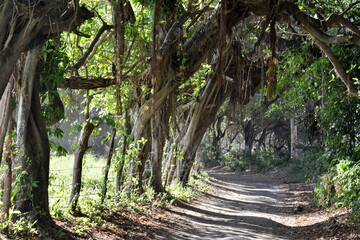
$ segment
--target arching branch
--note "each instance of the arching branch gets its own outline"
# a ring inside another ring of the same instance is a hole
[[[314,24],[316,22],[320,26],[321,26],[320,22],[316,19],[312,18],[301,11],[300,10],[296,5],[290,2],[283,2],[282,4],[282,8],[286,11],[287,11],[301,23],[303,29],[307,32],[311,34],[314,38],[318,39],[323,42],[328,44],[332,44],[353,43],[359,45],[360,45],[360,37],[358,36],[347,36],[343,35],[331,36],[325,33],[321,30],[320,31],[319,27]]]
[[[292,15],[295,19],[301,23],[301,27],[313,37],[318,45],[321,49],[326,55],[334,67],[337,74],[347,87],[348,92],[352,95],[359,97],[356,87],[349,77],[345,70],[332,51],[328,44],[354,43],[355,44],[360,45],[360,36],[353,36],[349,37],[344,35],[330,36],[325,33],[320,29],[321,25],[317,20],[310,17],[304,13],[300,11],[298,7],[294,4],[290,2],[282,2],[282,9],[286,11]],[[339,24],[347,27],[355,33],[360,33],[356,26],[349,21],[340,16],[333,15],[333,17],[330,17],[327,21],[323,22],[323,26],[327,26],[328,27],[336,25],[334,24]],[[318,22],[319,24],[317,27],[314,23]]]
[[[336,71],[336,72],[340,78],[344,83],[346,86],[348,91],[351,95],[359,97],[356,88],[343,67],[334,54],[329,46],[323,42],[317,39],[315,39],[315,40],[317,44],[320,48],[326,55],[334,67]]]

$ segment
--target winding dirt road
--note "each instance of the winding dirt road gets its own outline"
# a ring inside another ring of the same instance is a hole
[[[161,233],[156,239],[192,240],[219,239],[224,240],[237,239],[241,240],[254,239],[284,240],[287,239],[302,239],[292,233],[291,228],[286,222],[293,211],[293,207],[287,202],[286,189],[268,176],[253,174],[242,174],[230,172],[226,172],[222,170],[213,170],[208,173],[217,180],[212,182],[213,186],[213,191],[200,199],[190,204],[185,203],[181,203],[170,209],[171,218],[176,220],[173,224],[168,224],[169,230],[165,233]]]

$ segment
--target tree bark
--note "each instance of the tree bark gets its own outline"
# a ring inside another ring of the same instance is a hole
[[[123,131],[122,136],[122,146],[120,155],[119,160],[117,163],[116,180],[116,191],[119,192],[122,184],[123,182],[123,173],[125,162],[125,157],[129,142],[128,139],[127,139],[130,134],[131,128],[130,120],[129,111],[128,109],[125,109],[125,122]]]
[[[7,134],[8,124],[11,120],[12,116],[11,117],[13,100],[12,97],[12,92],[14,84],[14,80],[13,80],[9,82],[9,83],[0,102],[0,114],[1,112],[0,119],[0,166],[2,162],[3,148],[6,135]]]
[[[225,87],[226,82],[224,81],[221,85],[216,75],[217,74],[213,74],[205,89],[199,102],[197,102],[194,108],[189,126],[184,138],[181,142],[183,159],[180,171],[180,181],[185,185],[187,185],[189,180],[191,170],[195,159],[195,155],[198,148],[205,133],[208,128],[213,122],[215,120],[216,114],[230,92],[225,90],[232,88],[229,86]]]
[[[95,127],[92,123],[86,121],[84,125],[80,134],[78,142],[78,146],[75,152],[74,164],[73,173],[73,178],[71,187],[71,191],[69,199],[69,203],[72,211],[75,212],[76,210],[78,201],[80,194],[82,183],[82,172],[83,158],[85,154],[85,153],[89,148],[88,143],[89,137],[90,139],[91,134]]]
[[[5,221],[9,219],[9,211],[11,207],[11,203],[12,181],[12,173],[13,151],[13,143],[12,138],[13,122],[12,118],[8,123],[7,130],[7,135],[5,141],[5,147],[4,145],[5,150],[4,154],[5,158],[5,170],[3,184],[3,197],[2,195],[3,203],[3,215],[2,220]]]
[[[299,157],[297,147],[296,145],[298,144],[298,129],[297,122],[296,118],[292,117],[290,118],[290,122],[291,140],[291,145],[290,152],[291,158],[297,158]]]
[[[163,154],[165,142],[165,135],[167,131],[166,129],[168,126],[168,119],[164,119],[160,118],[165,114],[161,111],[154,115],[151,122],[152,134],[151,139],[152,137],[151,144],[151,174],[152,172],[151,184],[154,189],[156,193],[164,192],[165,190],[162,183],[162,166]]]
[[[113,156],[114,150],[115,140],[117,131],[116,128],[113,128],[109,145],[109,151],[108,153],[106,165],[104,171],[104,176],[102,188],[101,197],[101,202],[103,203],[106,197],[107,192],[107,188],[108,176],[111,165],[111,161]]]
[[[0,75],[0,96],[2,96],[11,75],[14,71],[14,67],[21,54],[43,43],[48,39],[58,36],[62,31],[72,31],[86,20],[91,18],[94,15],[84,7],[79,5],[78,0],[73,1],[74,4],[69,4],[69,0],[61,0],[55,2],[51,0],[45,0],[41,2],[41,7],[34,5],[34,2],[27,4],[22,4],[18,1],[4,0],[0,5],[0,64],[1,68]]]
[[[49,159],[49,152],[50,152],[45,123],[42,114],[39,96],[39,84],[36,80],[36,71],[39,53],[39,49],[36,48],[28,52],[25,62],[22,76],[21,78],[17,119],[17,134],[16,141],[17,151],[15,159],[15,163],[18,168],[16,172],[16,178],[19,180],[16,183],[16,188],[18,192],[15,198],[15,208],[23,213],[30,213],[36,211],[43,211],[45,216],[50,216],[48,202],[48,193],[47,189],[48,185]]]

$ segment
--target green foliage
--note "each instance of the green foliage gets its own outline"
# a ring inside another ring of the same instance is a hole
[[[214,150],[210,142],[206,139],[207,140],[202,143],[199,158],[200,156],[200,160],[204,165],[206,167],[213,167],[219,165],[221,161],[221,159],[218,159],[218,154],[215,149]]]
[[[326,160],[323,156],[323,149],[321,145],[315,145],[311,146],[297,146],[301,150],[304,157],[300,159],[298,158],[291,159],[288,171],[289,178],[299,181],[307,181],[314,182],[318,181],[319,177],[323,175],[327,170],[329,165]]]
[[[50,148],[52,152],[53,153],[54,153],[58,156],[65,156],[68,154],[67,150],[58,143],[56,141],[50,140],[49,141]],[[50,137],[52,136],[59,139],[62,138],[63,138],[64,134],[63,130],[57,127],[53,128],[49,128],[48,131],[48,136]]]
[[[204,143],[202,146],[202,150],[200,156],[200,160],[204,163],[205,167],[212,167],[217,165],[221,165],[230,170],[241,171],[245,171],[250,169],[259,172],[267,172],[283,166],[287,164],[289,157],[285,156],[280,157],[273,153],[269,152],[261,152],[257,155],[245,151],[236,147],[232,147],[229,149],[224,150],[219,153],[218,150],[214,149],[209,143]]]
[[[360,98],[348,96],[344,85],[331,70],[331,66],[327,58],[323,57],[320,51],[310,41],[297,48],[284,51],[279,69],[280,80],[279,85],[284,91],[281,101],[273,105],[268,114],[276,115],[301,116],[305,107],[310,103],[315,105],[315,114],[314,118],[321,133],[323,141],[316,146],[310,148],[306,146],[302,149],[304,158],[293,160],[290,170],[291,175],[300,179],[315,180],[322,175],[315,190],[315,199],[318,204],[328,207],[344,206],[352,209],[355,216],[359,220],[359,184],[358,162],[360,158],[359,146],[360,120]],[[360,73],[360,61],[359,57],[360,47],[343,45],[333,47],[334,52],[346,70],[348,69],[347,73],[351,79],[356,80]]]
[[[259,154],[253,163],[253,167],[259,172],[265,173],[276,169],[279,168],[283,167],[288,164],[289,160],[289,156],[279,156],[271,152],[260,152]]]
[[[45,118],[51,121],[56,116],[64,116],[63,110],[57,102],[59,97],[57,89],[63,80],[66,73],[71,69],[70,64],[70,60],[66,53],[64,49],[65,43],[58,39],[50,40],[45,43],[42,49],[41,62],[41,98],[43,114]]]
[[[190,179],[188,186],[185,187],[182,183],[176,180],[171,183],[166,189],[173,198],[178,199],[184,201],[190,201],[196,198],[201,194],[209,191],[209,186],[208,184],[211,179],[209,175],[205,172],[195,172]]]
[[[231,170],[242,171],[248,170],[253,163],[254,161],[254,156],[250,153],[243,151],[241,151],[232,149],[223,154],[223,162],[225,167]]]
[[[356,161],[360,159],[360,152],[355,151],[360,145],[358,137],[360,130],[360,98],[347,96],[342,82],[337,79],[332,75],[329,82],[324,87],[324,101],[326,101],[326,105],[321,109],[320,116],[320,124],[324,131],[325,139],[325,148],[328,160],[334,165],[337,164],[337,159],[340,159],[350,157],[350,160]],[[335,48],[335,52],[339,56],[339,60],[342,61],[346,69],[349,69],[348,74],[350,78],[354,78],[360,75],[360,61],[359,57],[360,51],[360,47],[356,46],[350,47],[345,46]]]
[[[11,201],[13,202],[15,197],[16,197],[23,185],[25,185],[28,187],[28,191],[27,193],[29,198],[32,198],[32,190],[38,186],[38,181],[34,181],[32,176],[26,171],[22,171],[18,173],[13,181],[13,190],[11,193]]]
[[[276,117],[283,116],[287,117],[302,113],[304,111],[304,107],[310,100],[315,101],[321,100],[325,94],[323,90],[326,83],[330,81],[331,77],[327,74],[330,66],[328,60],[322,57],[318,58],[319,51],[310,41],[301,44],[299,47],[293,49],[289,49],[281,53],[282,57],[281,63],[279,64],[278,75],[279,78],[278,87],[283,92],[280,101],[273,103],[267,113],[268,116]]]
[[[101,124],[105,124],[109,126],[115,127],[115,124],[114,115],[110,113],[107,114],[103,116],[96,116],[91,118],[91,122],[95,125],[97,126]]]
[[[41,84],[43,92],[50,91],[49,94],[53,93],[51,91],[55,91],[56,89],[63,80],[65,73],[71,69],[70,64],[70,60],[68,56],[65,51],[66,43],[61,41],[59,38],[55,40],[50,40],[45,43],[42,49],[42,56],[41,54],[42,65],[41,73],[42,79]]]
[[[360,166],[359,162],[350,161],[350,157],[345,159],[337,159],[338,164],[331,168],[328,173],[324,174],[315,191],[315,199],[317,200],[317,204],[326,207],[334,206],[339,207],[346,207],[352,210],[353,217],[355,221],[360,221]]]
[[[33,236],[37,235],[39,231],[33,226],[37,223],[36,222],[32,222],[24,218],[20,218],[17,220],[9,226],[10,231],[10,235],[14,236],[16,239],[23,238],[28,238],[29,236]]]
[[[187,92],[191,92],[192,93],[181,95],[179,96],[180,100],[193,100],[190,98],[195,98],[199,97],[199,96],[205,87],[207,83],[206,82],[207,77],[212,74],[213,70],[209,64],[202,64],[199,70],[190,78],[183,84],[178,88],[181,89],[187,90]],[[186,89],[191,89],[191,91],[190,91]]]
[[[68,198],[70,194],[70,188],[72,180],[72,171],[74,156],[72,155],[68,155],[64,157],[52,157],[50,164],[49,194],[49,201],[51,213],[55,218],[65,218],[69,216],[69,209]],[[105,165],[106,161],[104,158],[100,158],[93,155],[87,154],[84,158],[82,179],[83,183],[82,190],[79,200],[80,208],[84,210],[93,208],[93,204],[100,201],[99,193],[101,192],[102,176],[102,169]],[[113,172],[110,172],[109,184],[112,186],[111,184],[114,180],[115,176]]]
[[[184,1],[180,0],[164,0],[162,1],[161,2],[161,11],[165,13],[166,14],[174,14],[178,15],[184,10],[182,5]],[[155,8],[155,0],[135,0],[134,2],[138,3],[138,4],[146,6],[146,7],[151,9]]]
[[[20,211],[14,210],[14,208],[9,209],[9,214],[8,219],[0,223],[0,231],[6,231],[11,238],[20,239],[27,239],[34,236],[38,234],[39,231],[35,228],[36,221],[31,221],[22,217],[18,217],[21,213]]]

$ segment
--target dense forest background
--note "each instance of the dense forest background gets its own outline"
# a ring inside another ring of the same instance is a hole
[[[193,175],[199,176],[200,168],[220,165],[234,170],[245,171],[265,171],[287,166],[291,175],[299,179],[317,182],[314,196],[317,204],[327,207],[344,206],[351,209],[355,220],[360,220],[360,79],[360,1],[312,0],[301,1],[263,0],[190,1],[164,0],[71,0],[5,0],[0,3],[0,153],[2,169],[2,228],[9,230],[11,222],[24,220],[44,226],[53,224],[52,218],[61,217],[66,208],[73,215],[96,204],[116,204],[135,195],[154,202],[170,193],[174,186],[185,187],[191,185]],[[87,161],[96,165],[86,169]]]

